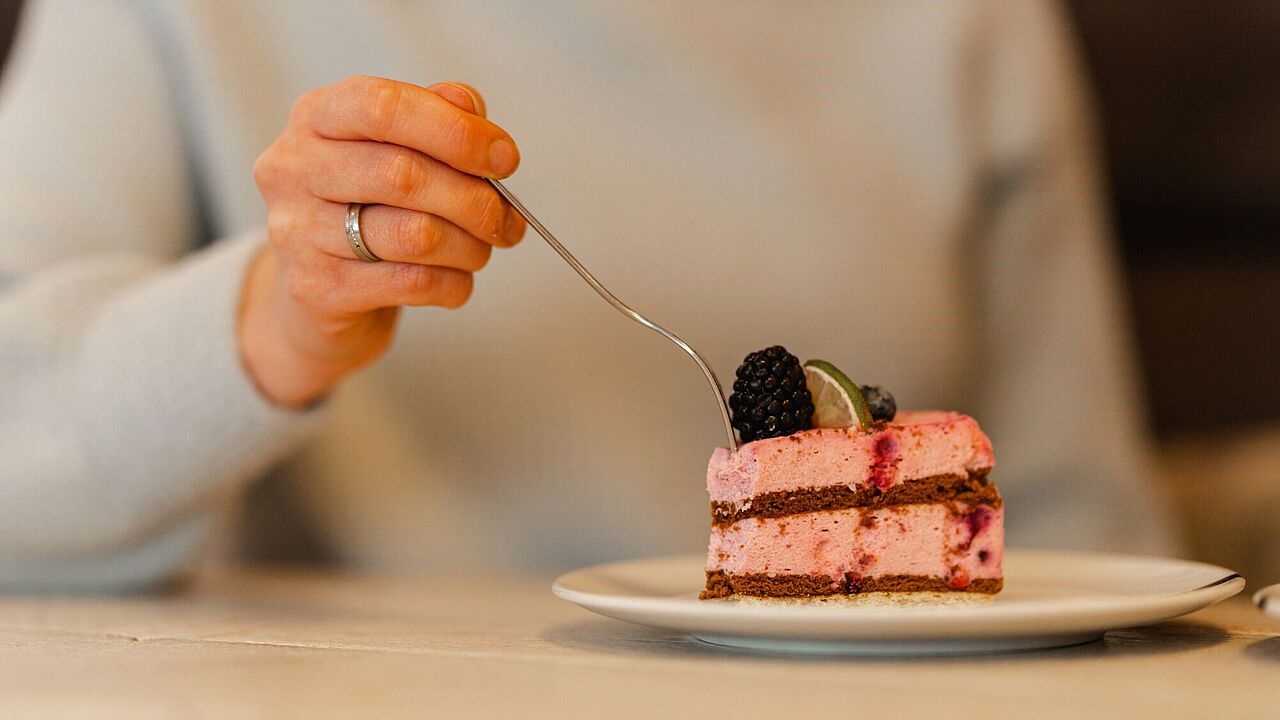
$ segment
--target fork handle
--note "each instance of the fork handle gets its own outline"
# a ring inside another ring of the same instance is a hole
[[[703,358],[685,341],[662,326],[648,319],[620,300],[597,280],[522,203],[519,199],[498,180],[487,179],[497,191],[526,221],[577,273],[592,289],[617,310],[634,321],[656,332],[678,346],[696,363],[703,373],[715,396],[722,418],[730,452],[736,452],[738,447],[733,429],[730,415],[721,386],[713,371]]]

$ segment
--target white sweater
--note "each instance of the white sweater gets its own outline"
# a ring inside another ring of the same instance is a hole
[[[495,257],[464,310],[409,310],[392,353],[338,391],[320,414],[282,413],[257,397],[238,364],[232,325],[244,264],[262,240],[265,210],[249,174],[254,159],[279,131],[294,97],[358,71],[425,83],[458,78],[483,89],[493,117],[520,141],[525,163],[510,185],[618,295],[685,336],[728,378],[745,353],[776,342],[893,390],[903,407],[950,407],[975,415],[994,439],[1012,543],[1164,550],[1169,547],[1142,438],[1083,94],[1057,11],[1040,3],[697,2],[479,1],[50,0],[30,3],[0,93],[0,585],[24,587],[108,587],[147,584],[190,562],[231,495],[280,461],[310,524],[350,560],[386,566],[533,565],[562,567],[601,558],[698,549],[706,534],[705,460],[722,430],[698,371],[671,346],[612,313],[536,238]]]

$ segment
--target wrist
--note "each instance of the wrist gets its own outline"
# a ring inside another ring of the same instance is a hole
[[[241,363],[248,377],[261,396],[273,405],[289,409],[302,409],[314,403],[338,381],[340,374],[300,352],[293,346],[291,330],[283,320],[284,313],[278,299],[279,271],[277,259],[270,247],[261,250],[250,263],[243,285],[237,325],[237,342]]]

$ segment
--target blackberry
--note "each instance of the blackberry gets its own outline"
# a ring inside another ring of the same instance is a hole
[[[744,443],[760,439],[788,435],[811,427],[811,420],[814,408],[800,361],[781,346],[773,346],[748,354],[737,370],[732,394],[729,400],[733,425]]]
[[[896,402],[892,394],[878,386],[864,385],[860,387],[872,417],[875,421],[888,422],[893,421],[897,411]]]

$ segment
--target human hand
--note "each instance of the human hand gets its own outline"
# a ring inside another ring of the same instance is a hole
[[[486,265],[493,247],[510,247],[521,239],[526,225],[483,178],[503,178],[515,171],[520,153],[508,133],[486,119],[483,99],[472,88],[453,82],[424,87],[380,78],[357,76],[307,93],[296,102],[284,131],[257,160],[253,176],[268,206],[268,243],[247,271],[239,316],[238,341],[242,360],[260,391],[276,404],[299,408],[321,396],[348,374],[372,362],[389,347],[401,305],[460,307],[472,293],[474,273]],[[345,234],[346,208],[352,202],[365,204],[359,220],[365,245],[385,262],[369,263],[356,259]]]

